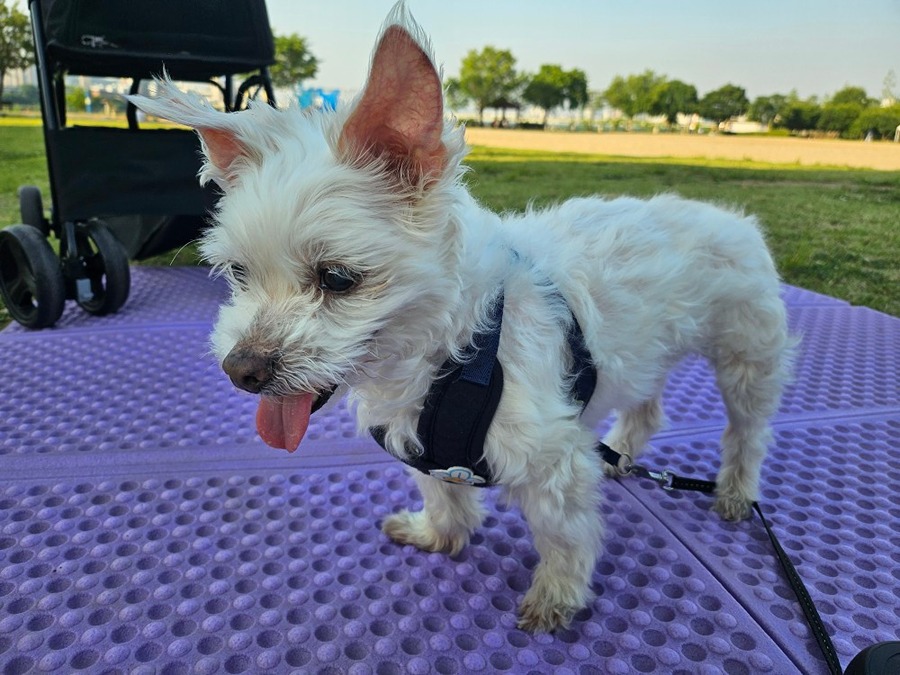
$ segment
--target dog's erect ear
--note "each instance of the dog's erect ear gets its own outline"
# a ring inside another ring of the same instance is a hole
[[[217,111],[203,98],[182,92],[166,77],[157,81],[158,96],[154,98],[139,96],[126,96],[128,100],[145,112],[193,128],[200,137],[203,151],[209,163],[202,169],[200,176],[203,184],[212,179],[224,189],[234,185],[240,164],[253,156],[249,147],[237,137],[235,113],[224,113]]]
[[[236,177],[235,164],[238,159],[248,157],[249,153],[244,145],[238,141],[233,131],[226,129],[220,129],[208,127],[195,128],[201,139],[204,153],[216,171],[211,177],[224,188],[233,184]]]
[[[443,94],[440,78],[427,52],[404,25],[392,24],[385,29],[374,52],[370,73],[361,98],[342,129],[339,141],[339,150],[345,159],[352,162],[382,161],[407,187],[426,186],[441,175],[447,164],[448,152],[441,139],[443,128]],[[401,13],[406,14],[404,7],[399,6]]]

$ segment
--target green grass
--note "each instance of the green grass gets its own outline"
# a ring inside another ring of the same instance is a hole
[[[622,195],[649,196],[664,192],[712,202],[759,215],[783,278],[789,283],[900,317],[900,173],[837,168],[808,169],[793,165],[777,165],[754,162],[671,159],[643,159],[481,148],[475,148],[467,161],[473,169],[466,178],[475,196],[490,208],[501,211],[519,211],[528,205],[545,206],[569,197],[596,194],[611,197]],[[23,184],[37,184],[50,201],[41,129],[36,126],[12,125],[0,118],[0,226],[19,221],[16,188]],[[176,258],[176,265],[196,260],[195,252],[189,249]],[[170,264],[173,253],[148,262],[152,264]],[[0,327],[9,321],[4,310],[0,307]]]

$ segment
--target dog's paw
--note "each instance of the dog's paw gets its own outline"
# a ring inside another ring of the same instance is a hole
[[[737,521],[747,519],[751,514],[753,501],[744,496],[725,493],[719,493],[716,497],[712,510],[718,513],[724,520],[731,521]]]
[[[573,579],[565,579],[564,575],[539,567],[536,571],[532,584],[518,608],[518,628],[533,633],[545,633],[568,627],[576,613],[588,605],[593,595],[592,590]]]
[[[565,604],[556,603],[545,598],[536,597],[534,593],[528,593],[520,605],[518,610],[519,618],[517,624],[519,629],[532,633],[548,633],[568,626],[574,616],[581,608]]]
[[[429,552],[443,552],[453,555],[459,552],[467,542],[467,536],[437,532],[431,524],[425,511],[413,512],[405,510],[385,518],[381,530],[395,542],[401,544],[408,544]]]

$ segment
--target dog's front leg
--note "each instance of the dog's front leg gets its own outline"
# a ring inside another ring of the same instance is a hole
[[[519,608],[519,628],[533,632],[548,632],[568,625],[575,613],[586,606],[594,596],[589,584],[600,552],[603,529],[602,515],[599,508],[602,471],[598,460],[591,450],[578,453],[568,461],[568,466],[543,480],[536,480],[533,484],[511,490],[512,496],[520,505],[532,532],[535,546],[541,559],[535,570],[532,583]]]
[[[409,544],[426,551],[456,554],[466,545],[472,532],[481,524],[485,515],[481,501],[480,489],[464,485],[447,483],[410,469],[424,500],[423,511],[413,512],[405,510],[390,516],[383,521],[382,531],[399,544]]]

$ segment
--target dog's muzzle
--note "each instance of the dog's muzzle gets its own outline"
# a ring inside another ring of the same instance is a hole
[[[276,363],[276,356],[271,352],[265,352],[246,346],[238,346],[231,350],[223,361],[222,368],[236,387],[251,393],[257,394],[273,381]]]

